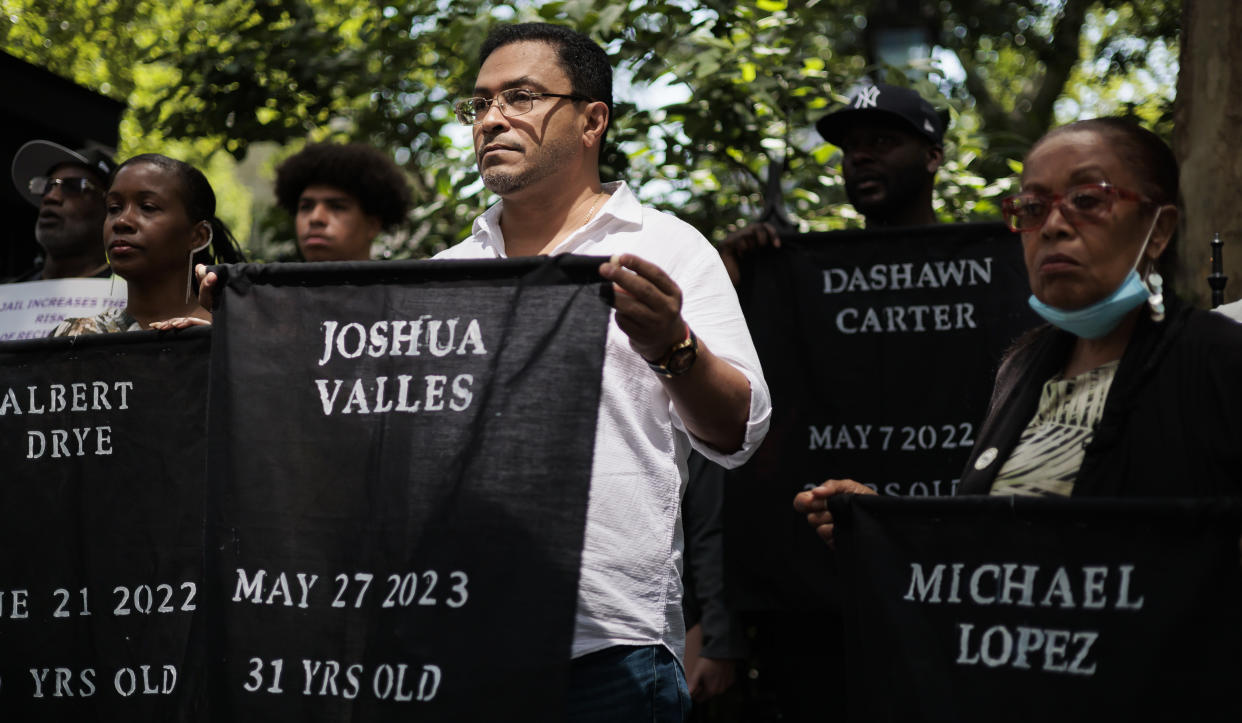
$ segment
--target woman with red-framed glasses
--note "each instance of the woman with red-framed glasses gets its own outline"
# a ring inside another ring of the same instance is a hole
[[[1032,147],[1025,160],[1019,193],[1002,201],[1005,220],[1021,236],[1034,308],[1048,323],[1022,336],[1007,354],[997,378],[989,410],[956,493],[1057,496],[1193,496],[1242,494],[1242,326],[1224,316],[1181,305],[1168,291],[1178,219],[1178,168],[1171,150],[1159,137],[1128,120],[1107,118],[1075,122],[1049,132]],[[832,521],[825,499],[840,492],[872,493],[871,489],[852,480],[833,480],[797,496],[795,505],[826,540],[832,541]]]

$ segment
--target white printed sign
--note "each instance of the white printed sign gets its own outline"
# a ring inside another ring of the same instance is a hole
[[[127,286],[125,281],[117,276],[110,279],[88,278],[56,279],[6,284],[0,285],[0,341],[4,341],[44,337],[60,322],[66,318],[95,316],[115,308],[123,308],[127,301]]]

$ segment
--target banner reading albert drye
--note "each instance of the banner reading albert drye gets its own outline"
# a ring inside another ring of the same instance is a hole
[[[1236,721],[1242,718],[1242,700],[1236,684],[1242,675],[1242,568],[1238,565],[1242,507],[1230,500],[1087,500],[972,497],[945,500],[843,496],[830,500],[845,609],[848,704],[851,721],[1083,721]]]
[[[726,490],[726,533],[735,597],[746,610],[814,609],[832,600],[827,549],[790,505],[795,494],[832,478],[853,478],[886,495],[951,496],[984,414],[1000,356],[1013,339],[1037,320],[1026,304],[1029,292],[1019,239],[1000,224],[946,224],[937,226],[782,236],[782,248],[756,254],[745,266],[739,293],[771,390],[774,409],[771,430],[751,461],[731,474]]]
[[[601,298],[600,259],[559,257],[539,260],[242,266],[226,268],[212,357],[208,568],[224,588],[213,593],[222,627],[212,641],[213,702],[224,720],[556,720],[562,715],[609,308]]]
[[[0,721],[200,721],[205,710],[202,560],[205,447],[205,406],[210,337],[205,329],[193,329],[170,336],[139,332],[0,344],[0,575]]]

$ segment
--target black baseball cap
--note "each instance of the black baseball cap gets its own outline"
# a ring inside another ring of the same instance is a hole
[[[102,182],[106,184],[116,167],[111,156],[97,148],[88,148],[77,150],[72,150],[54,142],[43,140],[34,140],[26,143],[15,154],[11,169],[12,179],[20,195],[32,205],[39,206],[42,200],[40,196],[31,192],[29,187],[30,179],[46,174],[58,166],[69,164],[81,166],[99,175]]]
[[[883,115],[904,121],[911,131],[926,138],[935,145],[941,145],[947,123],[947,112],[943,115],[916,92],[910,89],[881,83],[859,86],[846,106],[819,119],[815,125],[822,137],[829,142],[840,147],[848,129],[869,116]]]

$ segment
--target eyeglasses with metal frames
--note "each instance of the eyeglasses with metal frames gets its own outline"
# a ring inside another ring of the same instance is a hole
[[[471,97],[454,103],[454,111],[460,123],[471,126],[477,124],[493,104],[497,106],[501,113],[507,117],[519,116],[531,111],[535,100],[546,97],[563,98],[575,101],[590,101],[594,99],[581,95],[531,91],[526,89],[511,89],[499,92],[494,98]]]
[[[80,195],[90,191],[102,191],[103,189],[91,180],[83,177],[73,178],[49,178],[42,176],[36,176],[31,178],[28,184],[30,192],[41,197],[46,195],[53,187],[60,186],[62,191],[66,195]]]
[[[1041,228],[1054,207],[1059,207],[1064,215],[1072,222],[1079,220],[1096,221],[1102,220],[1111,210],[1116,199],[1136,201],[1142,203],[1154,203],[1151,199],[1141,194],[1101,182],[1076,186],[1068,189],[1062,194],[1049,194],[1033,192],[1025,192],[1004,198],[1002,202],[1002,215],[1009,228],[1016,232],[1034,231]]]

